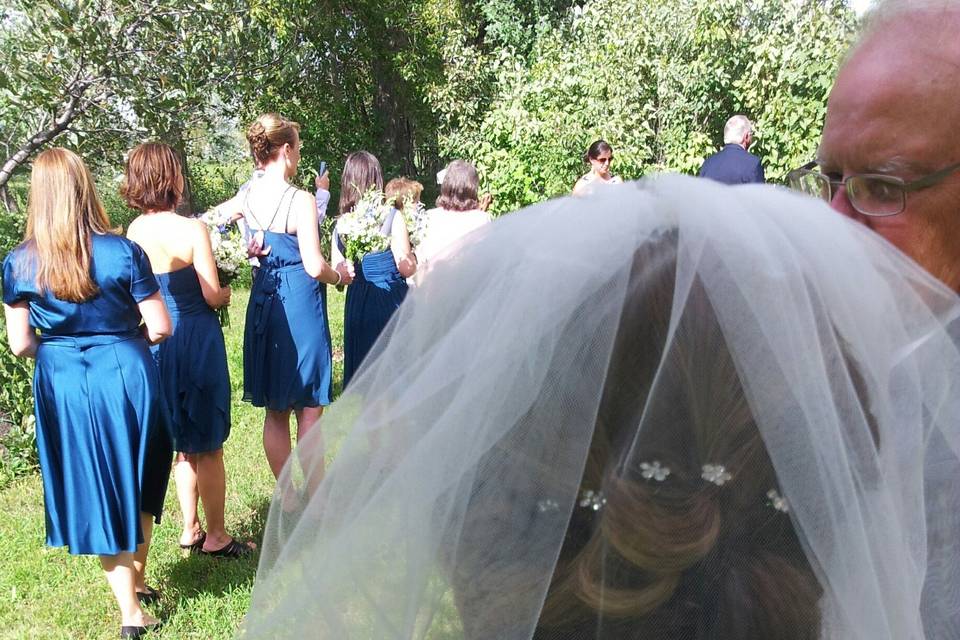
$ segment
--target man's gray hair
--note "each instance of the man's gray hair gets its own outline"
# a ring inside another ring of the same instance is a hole
[[[864,16],[862,29],[854,45],[851,49],[851,53],[878,30],[891,21],[902,18],[906,14],[954,11],[960,11],[960,2],[956,0],[876,0]]]
[[[752,124],[746,116],[742,115],[733,115],[726,123],[724,127],[724,143],[729,144],[733,143],[740,144],[747,133],[753,133],[753,129]]]

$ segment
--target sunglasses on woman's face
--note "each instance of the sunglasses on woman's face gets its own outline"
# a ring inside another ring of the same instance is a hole
[[[613,159],[612,155],[607,157],[599,157],[593,159],[600,164],[611,163]]]

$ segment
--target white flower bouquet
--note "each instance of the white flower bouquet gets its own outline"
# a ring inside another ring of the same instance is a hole
[[[229,216],[222,215],[215,207],[200,216],[201,221],[206,225],[217,267],[219,284],[226,287],[237,277],[241,268],[247,264],[248,253],[246,243],[237,226],[230,221]],[[217,310],[221,326],[229,326],[229,309],[225,306]]]
[[[365,254],[387,250],[390,245],[390,233],[382,234],[383,225],[393,206],[384,202],[384,193],[376,189],[370,189],[362,196],[353,209],[340,217],[336,227],[345,247],[345,257],[352,261],[359,261]],[[421,203],[411,203],[408,198],[401,212],[405,221],[412,246],[417,245],[423,236],[426,220],[425,211]]]

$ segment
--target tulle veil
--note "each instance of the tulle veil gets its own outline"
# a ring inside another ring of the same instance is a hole
[[[400,308],[348,389],[291,457],[270,510],[252,603],[241,634],[245,638],[428,639],[735,638],[960,639],[960,310],[956,296],[879,237],[812,200],[770,186],[724,187],[705,180],[666,176],[602,190],[589,198],[562,198],[506,216],[455,246]],[[333,461],[317,483],[322,438]]]

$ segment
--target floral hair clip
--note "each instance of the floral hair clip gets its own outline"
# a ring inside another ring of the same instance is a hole
[[[606,499],[601,491],[596,491],[587,489],[581,492],[578,504],[581,507],[588,508],[594,511],[599,511],[606,503]]]
[[[640,464],[641,474],[644,479],[650,480],[654,480],[658,482],[662,482],[670,475],[671,471],[669,467],[662,466],[660,462],[655,460],[651,463],[643,462]]]
[[[769,500],[768,505],[783,513],[787,513],[789,510],[789,505],[786,499],[778,493],[776,489],[772,489],[766,493]]]
[[[732,479],[732,475],[727,471],[723,465],[707,464],[702,466],[701,478],[718,486],[722,486]]]

